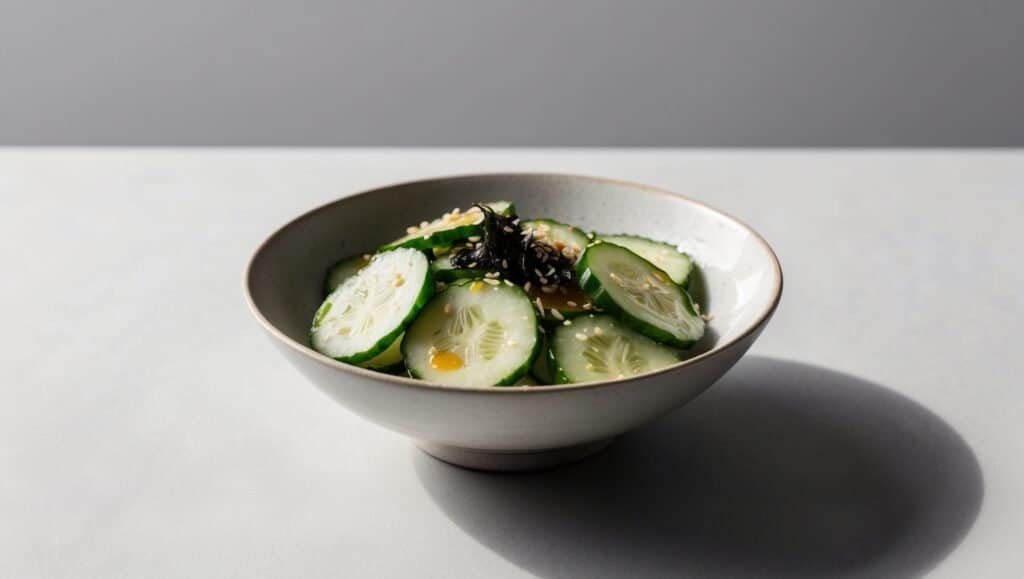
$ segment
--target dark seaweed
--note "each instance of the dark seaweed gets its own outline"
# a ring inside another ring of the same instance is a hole
[[[465,248],[453,253],[451,259],[452,266],[459,269],[480,269],[499,272],[502,277],[521,285],[528,281],[535,285],[568,285],[575,280],[574,263],[553,247],[535,240],[532,233],[525,233],[519,223],[519,218],[515,215],[504,216],[497,213],[486,205],[476,205],[484,214],[482,239],[471,248]]]

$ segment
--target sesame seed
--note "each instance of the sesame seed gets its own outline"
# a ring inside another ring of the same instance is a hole
[[[503,230],[507,233],[512,233],[515,231],[512,227],[508,226],[503,226]]]
[[[577,307],[577,303],[571,300],[569,300],[566,302],[568,306],[573,307]]]
[[[364,261],[368,261],[373,257],[369,254],[363,254],[362,258],[363,258]]]
[[[453,309],[451,303],[445,303],[444,308],[443,306],[443,311],[446,315],[450,315],[451,314]]]
[[[594,331],[593,329],[594,334],[599,336],[603,334],[604,333],[603,329],[599,326],[595,326]]]
[[[575,338],[580,341],[587,341],[589,337],[585,334],[581,333],[575,333]]]
[[[520,218],[517,217],[517,218],[512,221],[513,225],[519,225],[520,223]]]
[[[460,214],[461,210],[459,209],[461,208],[455,207],[451,212],[452,215],[456,215]]]
[[[495,286],[500,285],[501,282],[496,279],[490,278],[486,278],[482,281],[490,285],[494,285]]]
[[[466,244],[465,242],[465,247],[471,249],[474,247],[473,243],[471,243],[467,242]]]
[[[549,270],[544,274],[549,277],[554,274],[556,270],[555,269],[553,266],[549,266]]]
[[[538,325],[538,329],[542,334],[546,334],[547,332],[543,326]]]
[[[477,262],[471,262],[468,266],[469,269],[472,269],[477,267]]]
[[[539,271],[540,270],[535,268],[534,270],[533,268],[534,273],[539,277],[543,277],[543,274]]]
[[[553,308],[552,307],[550,311],[552,316],[553,317],[560,321],[564,321],[565,319],[563,315],[557,309]]]
[[[532,286],[532,282],[528,281],[523,286],[524,291],[529,292]]]
[[[593,306],[592,304],[588,302],[583,304],[582,307],[585,310],[590,310],[594,307]]]
[[[542,285],[546,286],[548,283],[548,281],[546,277],[541,276],[538,280]]]
[[[420,229],[424,229],[428,227],[429,225],[430,224],[426,221],[422,221],[419,226]]]
[[[538,296],[535,300],[534,302],[537,308],[543,316],[544,311],[544,307],[540,297]]]
[[[411,226],[406,229],[407,234],[409,235],[413,235],[419,232],[419,228],[415,226]]]
[[[424,235],[423,238],[425,240],[429,240],[431,236],[431,234],[427,233],[429,234]]]
[[[503,279],[504,283],[509,286],[513,288],[514,284],[511,280],[507,279]]]
[[[702,314],[701,316],[704,321],[706,322],[710,322],[714,320],[715,316],[711,314]]]
[[[541,286],[541,291],[546,294],[551,294],[555,293],[556,289],[556,287],[552,286]]]
[[[572,321],[567,319],[563,321],[563,325],[566,326],[570,326],[572,325]]]
[[[405,281],[404,277],[400,274],[398,274],[393,281],[393,286],[395,287],[399,287],[403,285],[404,285]]]
[[[501,262],[502,268],[507,270],[509,267],[507,259],[503,259]]]
[[[479,236],[471,236],[466,239],[471,242],[479,242],[481,239],[481,237]]]
[[[495,278],[499,277],[500,274],[497,272],[488,272],[483,275],[487,278]]]

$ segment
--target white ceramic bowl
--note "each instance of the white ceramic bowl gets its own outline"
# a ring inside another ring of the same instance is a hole
[[[603,448],[617,435],[687,403],[721,377],[750,347],[774,312],[781,296],[782,272],[772,249],[755,231],[735,219],[695,201],[649,186],[593,177],[553,174],[493,174],[441,178],[393,185],[349,196],[304,214],[273,233],[253,254],[245,276],[245,292],[251,311],[283,355],[314,384],[352,412],[414,439],[423,450],[445,461],[474,468],[497,470],[536,469],[578,459]],[[498,199],[513,200],[522,216],[547,216],[599,232],[637,234],[676,243],[693,256],[704,272],[708,312],[714,316],[699,354],[677,365],[634,378],[576,385],[525,387],[457,388],[373,372],[327,358],[308,347],[307,330],[320,300],[325,269],[343,257],[368,251],[404,233],[406,226],[474,202]]]

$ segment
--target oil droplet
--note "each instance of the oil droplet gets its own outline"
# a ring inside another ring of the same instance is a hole
[[[452,352],[438,352],[431,355],[430,360],[430,366],[436,370],[445,372],[457,370],[463,367],[463,361],[458,355]]]

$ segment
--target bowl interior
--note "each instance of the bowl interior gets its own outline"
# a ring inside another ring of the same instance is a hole
[[[455,207],[466,208],[474,202],[504,199],[515,203],[522,217],[548,217],[597,232],[635,234],[673,243],[694,257],[703,274],[706,311],[714,316],[706,340],[696,346],[700,352],[720,347],[744,335],[772,311],[781,283],[781,273],[771,249],[749,228],[731,218],[698,203],[652,187],[589,177],[562,175],[501,174],[434,179],[391,186],[348,197],[305,214],[273,234],[253,256],[246,283],[254,307],[267,322],[297,344],[308,349],[307,332],[314,313],[322,299],[321,290],[326,269],[340,259],[367,252],[402,235],[408,225],[433,218]]]

